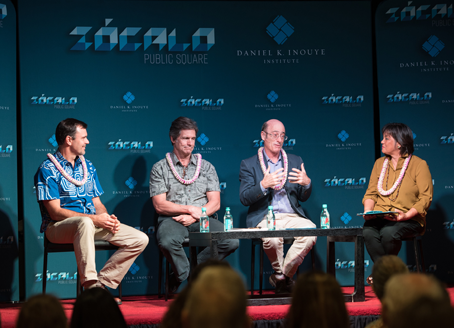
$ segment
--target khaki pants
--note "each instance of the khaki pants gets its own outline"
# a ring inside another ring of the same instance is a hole
[[[81,285],[88,281],[98,280],[103,284],[115,290],[127,272],[134,261],[142,252],[148,244],[148,236],[142,232],[126,225],[121,224],[118,232],[114,235],[109,231],[102,228],[95,227],[92,220],[89,217],[79,216],[65,219],[65,220],[50,223],[45,232],[48,239],[53,243],[72,243],[74,246],[75,253]],[[94,240],[106,240],[112,244],[120,247],[109,259],[98,274],[96,270]]]
[[[263,248],[268,257],[275,272],[279,274],[282,273],[291,278],[296,272],[299,265],[303,262],[304,258],[309,252],[315,244],[317,237],[295,237],[293,244],[288,251],[284,260],[283,251],[283,238],[263,238]],[[295,228],[315,228],[316,226],[313,222],[295,213],[275,213],[276,225],[276,229]],[[266,217],[256,226],[266,229]]]

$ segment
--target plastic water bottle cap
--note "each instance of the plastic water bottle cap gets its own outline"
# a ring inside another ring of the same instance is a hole
[[[226,211],[230,211],[230,207],[226,207]]]
[[[204,207],[202,207],[202,212],[206,212],[206,208]]]
[[[323,208],[327,208],[327,204],[323,204],[322,206]]]
[[[268,206],[269,211],[270,210],[273,210],[273,206]]]

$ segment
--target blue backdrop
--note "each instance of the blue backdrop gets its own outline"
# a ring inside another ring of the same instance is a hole
[[[221,183],[221,218],[227,205],[232,209],[235,227],[244,227],[247,209],[239,201],[239,168],[241,160],[254,155],[260,145],[260,129],[264,121],[274,117],[284,122],[289,139],[284,148],[289,152],[301,156],[313,184],[313,194],[303,206],[310,219],[318,225],[322,204],[328,204],[332,227],[362,226],[363,219],[355,215],[364,209],[361,203],[375,158],[374,121],[371,9],[368,1],[302,2],[254,2],[70,1],[45,1],[21,0],[19,4],[21,128],[22,136],[25,251],[25,296],[40,292],[43,279],[48,279],[48,290],[63,298],[75,296],[76,265],[73,253],[50,255],[48,273],[42,273],[43,239],[39,230],[41,219],[33,186],[33,176],[48,152],[56,151],[55,127],[63,118],[74,117],[88,123],[88,144],[86,157],[96,165],[104,193],[101,198],[110,213],[114,213],[125,223],[144,231],[150,238],[150,244],[124,279],[124,295],[157,294],[158,252],[154,234],[156,214],[149,199],[148,178],[152,166],[172,149],[168,134],[171,122],[179,116],[189,116],[198,122],[199,132],[195,150],[216,167]],[[443,246],[452,250],[452,218],[447,215],[453,182],[446,159],[452,158],[453,138],[448,126],[454,97],[446,81],[454,62],[447,33],[452,30],[448,17],[453,12],[448,10],[444,17],[387,22],[392,15],[407,17],[406,2],[383,2],[376,14],[380,125],[396,120],[406,123],[415,131],[416,155],[428,160],[435,182],[435,196],[429,219],[439,223],[429,225],[426,239],[443,237]],[[337,277],[342,285],[353,284],[354,244],[337,244]],[[227,259],[250,283],[250,241],[242,240],[238,251]],[[432,271],[449,280],[454,270],[441,258],[426,257]],[[319,238],[316,246],[317,266],[324,270],[326,262],[326,239]],[[422,71],[419,62],[432,60],[435,55],[438,67],[449,70]],[[444,10],[434,3],[423,9],[425,14]],[[100,268],[110,254],[98,251],[97,260]],[[365,276],[370,275],[372,264],[366,252]],[[10,15],[9,8],[0,33],[2,38]],[[431,256],[440,248],[428,240]],[[265,260],[265,282],[272,271]],[[6,142],[2,132],[0,141],[14,146],[15,138]],[[409,101],[389,102],[389,98],[402,100],[405,92]],[[16,162],[14,150],[7,160]],[[409,99],[412,93],[419,93],[419,99]],[[302,271],[311,267],[305,260]],[[17,202],[11,205],[17,216]],[[400,254],[406,260],[405,246]],[[0,108],[6,102],[0,97]],[[17,220],[11,220],[14,231]]]
[[[0,0],[0,7],[0,121],[2,125],[0,131],[0,171],[3,172],[0,181],[0,257],[2,261],[2,268],[0,272],[0,301],[19,300],[18,267],[18,243],[17,239],[18,225],[17,169],[16,96],[16,11],[9,0]]]

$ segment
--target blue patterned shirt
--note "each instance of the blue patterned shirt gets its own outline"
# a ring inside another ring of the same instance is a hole
[[[42,222],[40,231],[44,232],[49,224],[52,220],[47,210],[41,201],[48,200],[60,199],[60,206],[66,209],[85,214],[97,214],[93,203],[92,198],[101,196],[104,193],[98,179],[96,169],[90,161],[86,160],[88,172],[87,182],[83,185],[78,187],[65,179],[49,158],[42,163],[34,177],[37,198],[40,208],[42,218]],[[54,155],[57,160],[69,176],[79,181],[83,179],[83,169],[82,162],[79,157],[76,159],[74,167],[65,159],[58,150]]]

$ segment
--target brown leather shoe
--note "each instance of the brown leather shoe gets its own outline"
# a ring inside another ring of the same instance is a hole
[[[275,293],[277,294],[288,293],[285,276],[282,274],[277,274],[273,273],[275,274],[270,275],[269,280],[270,284],[274,287],[275,287]]]

